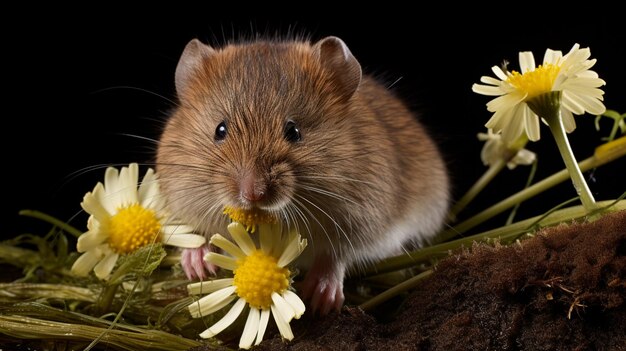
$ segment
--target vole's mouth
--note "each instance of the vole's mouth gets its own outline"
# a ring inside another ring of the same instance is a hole
[[[269,167],[265,166],[247,167],[240,170],[233,178],[232,187],[233,203],[228,205],[245,209],[255,209],[273,212],[279,212],[285,209],[290,204],[294,179],[291,175],[290,168],[286,163],[277,163]]]
[[[278,222],[278,218],[275,212],[266,211],[255,207],[248,209],[226,206],[224,209],[223,213],[229,217],[232,221],[241,223],[243,225],[249,230],[253,232],[255,227],[261,224],[273,224]]]
[[[253,202],[239,199],[241,200],[236,202],[238,203],[233,206],[226,206],[240,209],[246,211],[257,211],[274,212],[278,212],[282,210],[288,205],[289,199],[273,199],[270,201],[267,200],[263,201],[257,201]]]
[[[278,212],[284,209],[289,204],[291,200],[288,195],[278,191],[273,187],[266,187],[262,193],[260,193],[257,197],[253,198],[240,190],[233,202],[234,203],[228,204],[232,207],[240,208],[244,210],[255,210],[273,212]]]

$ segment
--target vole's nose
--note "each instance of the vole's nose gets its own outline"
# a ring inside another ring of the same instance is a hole
[[[266,196],[267,191],[267,186],[265,182],[262,178],[255,175],[254,173],[250,172],[242,177],[239,184],[240,190],[240,195],[242,199],[251,203],[259,202],[264,200]]]

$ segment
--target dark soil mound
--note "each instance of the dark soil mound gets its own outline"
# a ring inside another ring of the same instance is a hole
[[[502,247],[480,245],[440,262],[435,273],[421,284],[405,301],[399,313],[389,322],[383,323],[355,308],[346,307],[341,314],[332,315],[322,320],[302,320],[292,322],[296,338],[290,343],[281,341],[279,335],[264,341],[256,350],[523,350],[626,350],[626,210],[605,217],[590,224],[576,224],[545,229],[533,238],[512,246]]]

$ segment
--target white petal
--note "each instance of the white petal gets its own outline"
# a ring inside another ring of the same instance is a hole
[[[260,224],[258,227],[258,231],[260,246],[263,252],[268,255],[272,254],[273,248],[275,243],[280,241],[281,232],[273,230],[274,226],[267,224]]]
[[[490,129],[497,133],[499,133],[511,123],[511,120],[516,109],[514,108],[519,105],[514,105],[510,108],[497,110],[494,114],[486,124],[485,126]]]
[[[602,103],[597,99],[584,94],[579,94],[571,92],[563,92],[567,97],[570,101],[574,101],[578,106],[580,106],[583,112],[582,113],[578,113],[572,109],[571,111],[576,114],[581,114],[586,111],[592,114],[596,115],[604,113],[606,109]]]
[[[600,100],[586,96],[584,99],[585,103],[584,107],[587,113],[594,115],[598,115],[602,114],[606,111],[606,107],[604,105]]]
[[[512,108],[524,100],[527,94],[517,93],[511,93],[509,94],[503,95],[492,100],[487,103],[487,107],[488,111],[493,112],[510,109]]]
[[[535,70],[536,67],[534,57],[531,51],[526,51],[524,52],[520,52],[519,55],[519,61],[521,73],[523,74],[527,72]]]
[[[190,307],[190,313],[193,318],[199,318],[210,315],[222,309],[232,303],[232,302],[239,297],[235,294],[231,294],[233,295],[228,296],[222,300],[213,304],[209,305],[201,305],[197,311],[194,308],[194,312],[192,312]]]
[[[518,151],[518,152],[515,156],[512,161],[517,165],[528,165],[532,164],[535,160],[536,159],[536,155],[535,153],[525,149],[522,149]]]
[[[201,333],[199,337],[205,338],[209,338],[214,336],[218,334],[232,324],[238,318],[246,304],[245,300],[239,299],[227,313],[221,319],[208,329]]]
[[[117,193],[118,191],[118,184],[119,172],[116,168],[112,167],[108,167],[105,172],[105,174],[104,187],[108,194],[109,193]]]
[[[91,251],[88,251],[81,255],[74,263],[71,269],[72,273],[77,276],[83,277],[87,276],[96,264],[102,259],[102,255],[98,253],[95,249]]]
[[[585,71],[579,73],[575,78],[571,78],[570,81],[577,81],[586,86],[597,88],[607,84],[605,80],[599,78],[597,73],[593,71]]]
[[[482,76],[480,79],[481,82],[487,84],[491,85],[498,86],[500,85],[502,81],[492,77],[488,76]]]
[[[521,108],[526,107],[521,105],[517,105],[514,109],[511,110],[509,116],[505,116],[509,121],[507,125],[502,129],[502,140],[506,145],[510,145],[516,141],[523,131],[524,121],[524,113]]]
[[[563,122],[564,128],[565,129],[567,133],[571,133],[576,128],[576,124],[573,116],[571,112],[563,108],[561,108],[561,117]]]
[[[139,203],[137,194],[138,182],[138,163],[133,163],[128,166],[121,169],[118,181],[121,203],[122,205],[126,206],[130,204]]]
[[[488,140],[483,147],[481,151],[481,159],[484,165],[491,165],[495,163],[499,159],[502,157],[503,150],[504,146],[500,139],[496,140]]]
[[[211,237],[210,242],[211,244],[223,250],[227,253],[236,258],[239,259],[246,257],[246,254],[236,245],[221,235],[219,234],[215,234]]]
[[[502,128],[498,125],[502,124],[502,119],[503,113],[500,109],[500,111],[496,111],[485,124],[485,128],[486,127],[499,133]]]
[[[507,80],[508,78],[506,74],[501,68],[502,67],[495,65],[497,66],[492,66],[492,71],[497,77],[498,78],[503,81]]]
[[[473,84],[472,87],[472,91],[479,94],[490,96],[499,96],[505,94],[505,93],[498,85],[498,87],[479,84]]]
[[[205,294],[209,294],[216,291],[233,285],[234,278],[224,278],[222,279],[217,279],[188,284],[187,287],[188,293],[191,295]]]
[[[116,213],[119,206],[119,204],[113,202],[106,192],[105,188],[103,184],[99,182],[94,188],[92,193],[93,195],[101,205],[103,207],[104,207],[108,214],[111,215]]]
[[[532,141],[536,141],[540,139],[540,129],[539,118],[531,111],[529,107],[525,106],[522,110],[523,118],[525,126],[526,133],[528,137],[528,139]]]
[[[554,81],[551,89],[554,91],[562,91],[563,89],[564,84],[567,82],[568,78],[566,75],[561,74],[557,75],[557,76]]]
[[[594,98],[599,100],[603,100],[604,92],[600,89],[588,86],[585,86],[581,84],[571,84],[567,83],[563,85],[563,94],[575,94],[584,95],[590,98]]]
[[[590,49],[588,48],[583,48],[581,49],[579,44],[575,43],[570,50],[566,56],[566,58],[568,58],[574,61],[582,61],[587,60],[590,56]]]
[[[169,245],[184,248],[198,248],[206,243],[206,239],[202,236],[195,234],[172,234],[168,235],[163,235],[163,243]]]
[[[288,323],[294,318],[295,314],[294,310],[289,303],[287,303],[283,297],[274,291],[271,296],[273,302],[272,306],[275,306],[276,310],[281,314],[283,320]]]
[[[275,305],[272,304],[271,307],[272,314],[273,316],[280,333],[282,337],[288,340],[292,340],[294,336],[292,331],[288,322],[284,320],[281,314],[277,309]]]
[[[494,139],[496,138],[491,138],[493,137],[491,136],[496,134],[492,134],[492,129],[487,129],[488,132],[486,133],[477,133],[477,139],[480,141],[484,141]]]
[[[599,86],[606,85],[605,81],[599,78],[598,74],[594,71],[588,70],[581,72],[577,75],[576,79],[577,78],[588,80],[594,80],[598,82],[593,83],[592,82],[593,86]]]
[[[299,236],[298,230],[297,230],[296,226],[292,226],[286,230],[286,233],[284,233],[282,228],[279,227],[279,224],[273,224],[274,228],[272,231],[277,233],[281,233],[280,240],[275,240],[272,255],[282,255],[286,249],[289,244],[290,244],[294,237]]]
[[[94,218],[94,216],[90,216],[88,219],[87,224],[88,231],[100,231],[101,226],[99,221]]]
[[[286,291],[282,295],[286,302],[291,306],[295,313],[294,317],[295,319],[299,319],[304,313],[306,309],[305,305],[298,295],[293,292],[289,290],[284,290]],[[526,151],[528,150],[523,150]]]
[[[194,318],[196,318],[208,315],[222,308],[235,299],[237,295],[234,295],[236,288],[235,286],[229,286],[227,287],[216,291],[187,306],[190,313]]]
[[[119,180],[119,172],[116,168],[112,167],[108,167],[105,172],[104,190],[106,191],[101,195],[102,201],[108,203],[107,208],[112,207],[114,211],[111,214],[115,213],[122,205],[120,193]]]
[[[563,92],[561,102],[562,107],[564,107],[568,110],[575,114],[579,115],[584,113],[584,109],[582,105],[582,103],[579,99],[577,95],[573,94],[568,94],[567,92]]]
[[[84,197],[81,203],[81,207],[88,213],[94,216],[98,221],[103,222],[107,221],[111,216],[108,211],[104,208],[102,204],[93,193],[87,193]]]
[[[564,84],[564,89],[570,88],[575,89],[578,87],[581,88],[598,88],[602,86],[606,85],[606,82],[602,79],[581,74],[580,76],[573,78],[569,78]],[[596,73],[591,71],[585,71],[585,73]],[[602,91],[601,95],[604,93]]]
[[[260,322],[259,323],[258,331],[255,344],[256,345],[260,344],[263,339],[269,320],[270,314],[270,310],[261,310]]]
[[[119,256],[119,254],[111,251],[94,267],[94,272],[96,276],[100,279],[106,279],[108,278],[116,263]]]
[[[219,254],[212,252],[210,252],[205,255],[204,260],[209,263],[212,263],[222,268],[232,271],[237,268],[237,264],[234,258]]]
[[[280,267],[284,267],[290,263],[296,258],[298,257],[306,245],[306,240],[302,240],[298,235],[297,237],[293,238],[291,242],[287,246],[279,258],[277,264]]]
[[[562,52],[557,50],[547,49],[544,55],[543,62],[544,66],[546,64],[557,64],[559,60],[562,56]]]
[[[243,226],[243,225],[237,222],[232,222],[234,223],[229,224],[227,228],[231,235],[238,245],[246,255],[250,255],[252,253],[256,250],[256,246],[248,233]]]
[[[83,252],[91,250],[103,243],[108,237],[107,233],[100,231],[91,231],[91,230],[84,233],[78,238],[77,243],[77,252]]]
[[[570,53],[574,51],[579,49],[580,45],[579,43],[575,43],[570,50]]]
[[[139,186],[137,194],[138,200],[141,204],[147,207],[152,203],[159,193],[159,185],[157,177],[154,172],[152,168],[148,169],[141,182]]]
[[[252,345],[257,335],[259,327],[260,317],[260,312],[257,308],[251,307],[239,343],[239,347],[245,349],[249,349]]]

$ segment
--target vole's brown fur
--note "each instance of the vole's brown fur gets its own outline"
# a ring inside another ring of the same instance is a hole
[[[180,104],[171,117],[163,133],[157,155],[157,171],[175,212],[207,234],[226,233],[223,206],[256,207],[275,212],[291,226],[297,226],[302,235],[309,238],[309,245],[298,264],[308,272],[302,287],[304,297],[311,299],[314,308],[325,313],[343,303],[342,284],[346,272],[398,252],[409,242],[421,243],[431,238],[441,228],[448,204],[448,179],[445,165],[433,140],[404,103],[372,78],[361,75],[360,65],[340,39],[331,37],[314,44],[302,41],[258,41],[226,46],[218,51],[193,40],[186,48],[176,72],[176,86]],[[285,129],[288,122],[297,127],[301,140],[288,140]],[[223,140],[216,140],[216,129],[224,121],[228,133]]]

